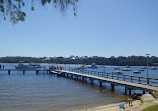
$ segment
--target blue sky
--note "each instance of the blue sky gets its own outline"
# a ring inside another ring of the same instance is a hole
[[[80,0],[78,5],[77,12],[77,17],[73,16],[73,13],[70,7],[64,14],[61,14],[59,9],[55,9],[53,6],[47,5],[44,8],[40,5],[35,6],[35,11],[30,11],[30,5],[27,6],[25,10],[27,10],[27,17],[25,22],[20,22],[14,26],[8,21],[4,21],[0,23],[0,56],[25,56],[42,57],[44,56],[49,57],[60,56],[69,57],[70,55],[81,56],[104,56],[102,57],[119,56],[142,55],[144,56],[147,52],[153,56],[158,56],[157,43],[158,45],[158,0],[94,0]]]

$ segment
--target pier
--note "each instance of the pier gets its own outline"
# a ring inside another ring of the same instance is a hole
[[[124,94],[127,95],[127,91],[129,95],[131,95],[131,91],[134,90],[140,90],[144,93],[143,94],[146,92],[152,93],[154,91],[158,91],[158,87],[150,85],[151,84],[147,84],[147,81],[149,80],[154,83],[158,82],[158,79],[151,78],[139,77],[135,76],[131,76],[127,79],[129,79],[128,81],[124,81],[128,78],[125,76],[129,76],[130,75],[123,75],[106,73],[106,75],[104,75],[105,73],[104,74],[100,72],[98,72],[98,75],[94,74],[94,71],[88,74],[84,74],[84,71],[83,70],[81,71],[82,73],[70,71],[62,70],[59,71],[63,77],[67,77],[78,80],[80,79],[82,81],[87,82],[88,79],[90,82],[90,84],[94,84],[94,80],[98,82],[101,88],[103,83],[109,83],[111,86],[111,91],[115,91],[115,86],[123,86],[124,88]],[[138,83],[135,83],[136,78],[138,78]],[[154,82],[152,81],[151,80],[151,79],[155,80]],[[120,80],[118,79],[122,78],[124,79]],[[144,81],[146,84],[142,84]],[[145,80],[140,80],[143,78]],[[124,77],[121,77],[122,76]],[[109,78],[110,77],[112,78]]]
[[[132,90],[141,90],[143,93],[144,94],[147,92],[152,93],[153,91],[157,91],[158,93],[158,79],[152,78],[141,77],[137,76],[125,75],[121,74],[117,74],[102,72],[92,71],[88,70],[84,70],[70,69],[72,71],[63,70],[55,69],[57,70],[51,69],[0,69],[0,71],[4,71],[8,72],[8,76],[9,75],[14,71],[21,71],[23,75],[27,72],[25,71],[33,71],[36,73],[34,74],[39,74],[40,71],[45,72],[47,73],[45,74],[55,74],[55,75],[69,78],[77,80],[82,80],[80,81],[87,82],[89,80],[92,85],[94,84],[94,81],[96,81],[98,82],[100,87],[102,87],[104,83],[109,83],[111,87],[111,91],[115,91],[115,86],[120,86],[124,87],[124,94],[127,95],[127,92],[130,96]]]
[[[7,74],[11,74],[11,72],[16,71],[21,71],[23,75],[24,74],[25,74],[26,71],[32,71],[36,73],[34,74],[39,74],[40,71],[46,72],[48,75],[50,72],[50,70],[48,69],[0,69],[0,71],[4,71],[9,73]]]

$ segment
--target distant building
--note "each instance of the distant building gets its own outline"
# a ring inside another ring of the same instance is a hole
[[[48,57],[44,58],[45,61],[50,60],[50,59],[51,58]]]

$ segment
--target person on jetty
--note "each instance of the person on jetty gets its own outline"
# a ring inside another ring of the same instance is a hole
[[[1,68],[1,63],[0,65],[0,70]]]

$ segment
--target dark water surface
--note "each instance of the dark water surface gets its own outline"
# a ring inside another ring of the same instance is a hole
[[[116,88],[116,92],[118,91],[119,93],[115,93],[110,91],[110,85],[104,85],[104,87],[103,88],[99,88],[97,83],[96,82],[96,86],[66,78],[60,77],[55,76],[46,74],[47,73],[40,72],[40,74],[36,75],[35,72],[26,72],[24,76],[21,71],[16,71],[10,73],[12,74],[8,75],[6,71],[0,71],[0,111],[43,111],[41,110],[48,111],[61,111],[77,109],[102,105],[111,104],[119,102],[123,102],[126,101],[127,97],[123,95],[123,89],[120,90],[120,87]],[[5,68],[15,68],[13,67],[17,64],[5,64]]]

